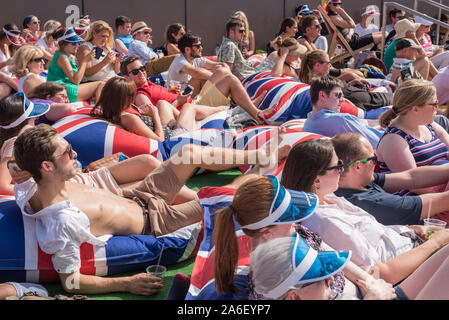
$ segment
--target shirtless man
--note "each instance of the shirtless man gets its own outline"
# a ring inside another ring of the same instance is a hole
[[[129,277],[109,278],[80,274],[80,265],[79,246],[85,242],[95,245],[104,245],[111,235],[150,234],[158,236],[202,220],[203,212],[198,200],[194,199],[181,204],[172,205],[173,200],[197,167],[217,171],[248,164],[255,158],[257,164],[277,156],[277,151],[267,158],[267,150],[246,151],[189,145],[183,147],[178,153],[158,167],[135,188],[120,189],[118,185],[132,182],[136,177],[136,173],[126,168],[120,170],[104,168],[94,172],[91,176],[83,175],[79,178],[86,184],[68,181],[76,175],[76,153],[67,141],[59,135],[55,129],[47,125],[40,125],[27,130],[18,137],[15,143],[14,156],[20,169],[28,171],[33,178],[15,187],[16,200],[25,218],[38,220],[36,231],[39,244],[43,251],[53,255],[52,259],[55,269],[59,274],[62,285],[67,292],[89,294],[122,291],[145,295],[149,295],[159,292],[162,288],[162,282],[160,278],[141,273]],[[210,163],[211,155],[215,159],[221,157],[223,163],[230,158],[232,153],[233,164]],[[279,149],[279,157],[284,158],[289,150],[289,145]]]

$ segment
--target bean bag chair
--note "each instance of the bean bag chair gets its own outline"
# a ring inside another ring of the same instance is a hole
[[[269,108],[277,104],[273,112],[265,116],[265,121],[269,124],[274,124],[278,125],[290,120],[295,119],[307,118],[307,114],[312,111],[312,106],[310,98],[310,85],[302,83],[297,79],[290,77],[272,77],[268,71],[261,73],[256,73],[242,80],[242,83],[251,99],[258,97],[262,92],[267,91],[267,94],[259,106],[262,110]],[[366,111],[356,106],[348,100],[345,100],[340,107],[340,112],[351,114],[359,118],[366,119],[377,119],[379,111],[374,110]]]
[[[223,144],[227,142],[229,146],[232,142],[232,133],[222,130],[229,128],[226,120],[228,116],[229,112],[225,111],[215,114],[199,122],[198,126],[207,130],[197,130],[192,132],[188,132],[176,137],[161,142],[134,134],[118,127],[110,124],[103,120],[91,117],[89,114],[91,107],[87,106],[82,106],[79,111],[56,122],[53,125],[62,136],[70,143],[78,154],[78,159],[81,163],[83,168],[92,162],[112,154],[120,152],[129,157],[141,154],[150,154],[162,161],[168,159],[172,153],[171,150],[177,147],[176,151],[182,146],[189,143],[217,146],[227,146]]]
[[[195,256],[202,238],[202,232],[201,221],[161,237],[136,235],[130,236],[115,236],[109,239],[105,246],[94,246],[87,243],[81,244],[81,273],[90,275],[105,276],[134,271],[144,271],[147,265],[156,264],[162,245],[164,247],[161,264],[166,265],[174,264]],[[59,282],[59,277],[53,267],[51,256],[45,253],[40,249],[35,232],[35,220],[23,217],[13,197],[0,197],[0,282],[12,281],[41,283],[50,282]]]
[[[263,54],[255,54],[251,56],[247,59],[247,62],[255,68],[260,64],[266,59],[267,55],[266,53],[261,53]]]

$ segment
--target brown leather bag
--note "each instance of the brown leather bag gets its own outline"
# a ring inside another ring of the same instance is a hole
[[[113,154],[102,158],[91,163],[86,167],[83,170],[84,173],[94,171],[103,167],[108,167],[118,163],[119,161],[120,156],[124,154],[122,152],[118,152],[118,153]]]

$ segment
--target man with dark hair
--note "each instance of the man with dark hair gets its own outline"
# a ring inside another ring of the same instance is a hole
[[[391,69],[391,76],[390,80],[399,84],[404,81],[412,79],[421,79],[423,80],[428,78],[431,62],[426,57],[418,59],[422,47],[413,40],[406,38],[398,39],[395,45],[396,56],[393,60],[393,63]]]
[[[202,51],[203,49],[200,37],[189,32],[182,36],[178,41],[178,47],[181,52],[172,62],[168,71],[167,80],[168,83],[173,80],[180,82],[181,86],[181,91],[184,91],[188,84],[195,88],[192,95],[195,96],[199,93],[204,83],[212,77],[214,71],[219,67],[228,67],[225,63],[216,62],[202,57]],[[223,104],[227,104],[227,99],[225,99]]]
[[[203,211],[196,195],[190,197],[183,203],[174,205],[173,201],[186,182],[199,166],[208,170],[219,171],[243,165],[253,164],[266,166],[273,165],[280,151],[279,158],[285,158],[290,146],[278,147],[273,144],[265,149],[248,151],[193,145],[184,145],[181,150],[152,171],[141,165],[137,168],[129,165],[131,158],[111,167],[105,167],[87,174],[77,174],[75,160],[77,155],[69,143],[50,126],[42,124],[24,131],[16,140],[14,146],[14,156],[21,170],[29,171],[33,178],[17,185],[15,189],[15,199],[25,219],[36,219],[36,235],[41,249],[46,253],[52,255],[52,262],[65,290],[71,293],[86,293],[90,294],[123,291],[149,296],[162,290],[162,282],[160,278],[144,273],[137,274],[129,277],[105,278],[80,273],[81,262],[80,245],[85,242],[95,245],[105,245],[107,240],[114,235],[134,235],[143,234],[160,236],[200,221],[203,216]],[[120,188],[120,185],[134,183],[134,187]]]
[[[116,35],[115,38],[115,48],[123,54],[128,56],[128,50],[130,43],[133,39],[132,35],[131,34],[131,20],[129,17],[123,16],[118,16],[115,20]]]
[[[343,91],[344,85],[340,79],[330,76],[322,76],[313,79],[310,88],[310,94],[312,106],[312,110],[309,114],[303,128],[304,131],[320,134],[325,136],[332,137],[343,132],[358,132],[367,137],[371,144],[376,147],[381,136],[382,132],[373,128],[368,125],[368,121],[361,119],[349,114],[339,112],[341,103],[344,101]]]
[[[422,220],[429,215],[433,216],[449,210],[449,191],[438,193],[431,193],[409,196],[403,196],[392,194],[396,191],[403,189],[413,189],[427,187],[446,183],[449,179],[449,170],[443,166],[425,166],[395,173],[385,174],[373,173],[378,160],[369,141],[359,133],[348,133],[337,134],[332,140],[337,155],[344,163],[345,169],[339,180],[339,189],[334,193],[338,196],[342,196],[355,205],[363,209],[375,217],[377,221],[385,225],[411,225],[422,224]]]
[[[226,25],[226,34],[220,47],[217,56],[217,61],[221,62],[225,62],[229,67],[232,73],[240,80],[258,71],[258,70],[249,64],[246,60],[238,47],[238,43],[242,42],[246,31],[243,23],[240,19],[231,18]]]
[[[389,33],[393,31],[394,30],[394,26],[396,23],[398,21],[404,18],[405,18],[405,12],[402,10],[397,8],[393,8],[389,13],[390,22],[391,23],[386,26],[386,32]]]
[[[307,47],[308,51],[312,51],[318,49],[320,49],[327,52],[327,47],[328,45],[325,37],[323,42],[324,48],[322,45],[318,46],[316,44],[317,39],[321,37],[321,33],[322,27],[316,15],[308,15],[303,17],[301,21],[301,28],[303,32],[302,36],[298,37],[298,42],[303,45]]]

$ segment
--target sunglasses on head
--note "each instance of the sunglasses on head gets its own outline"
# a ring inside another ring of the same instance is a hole
[[[200,44],[192,44],[192,47],[197,47],[198,48],[202,47],[202,46],[201,42]]]
[[[336,166],[329,167],[324,169],[325,171],[336,170],[338,173],[339,174],[343,173],[344,169],[344,165],[343,161],[339,159]]]
[[[71,159],[75,158],[73,157],[74,153],[73,155],[73,150],[71,144],[68,144],[68,145],[66,149],[62,154],[55,156],[53,157],[56,158],[66,155],[64,154],[68,154],[70,159]]]
[[[373,161],[373,164],[376,165],[377,163],[377,155],[374,156],[358,160],[355,161],[348,166],[348,168],[350,168],[358,161],[362,163],[365,163],[369,161]]]
[[[134,75],[138,75],[139,73],[140,72],[145,73],[146,71],[145,66],[142,66],[139,68],[134,69],[129,72],[130,73]]]
[[[40,58],[35,58],[30,60],[30,62],[45,62],[45,61],[44,57],[38,57]]]

